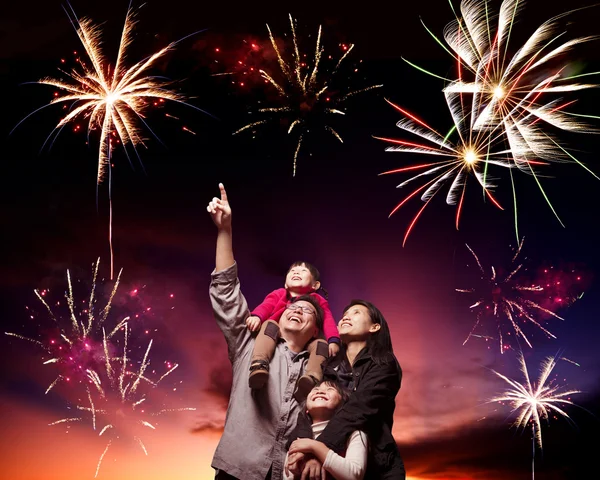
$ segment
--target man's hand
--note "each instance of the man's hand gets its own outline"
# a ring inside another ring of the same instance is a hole
[[[320,462],[313,458],[307,461],[305,465],[301,476],[301,480],[325,480],[327,473]]]
[[[208,203],[207,210],[210,214],[213,221],[219,230],[224,229],[231,229],[231,208],[228,201],[225,189],[221,182],[219,185],[221,199],[215,197]]]
[[[246,320],[246,325],[248,329],[252,332],[258,331],[260,329],[261,325],[261,321],[259,317],[254,315],[250,315]]]
[[[328,347],[329,349],[329,357],[334,357],[339,353],[340,349],[339,344],[335,343],[329,343]]]

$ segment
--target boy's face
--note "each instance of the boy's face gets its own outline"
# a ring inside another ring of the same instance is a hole
[[[315,282],[309,269],[303,264],[301,265],[292,267],[286,275],[285,288],[290,291],[295,293],[302,294],[317,290],[320,286],[320,282]]]

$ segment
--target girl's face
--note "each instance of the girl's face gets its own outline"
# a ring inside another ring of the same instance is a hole
[[[372,322],[368,309],[362,305],[354,305],[347,310],[338,324],[338,330],[342,339],[348,339],[363,340],[369,337],[373,333],[379,330],[380,325]]]
[[[315,282],[310,270],[304,265],[293,266],[286,275],[285,288],[293,293],[302,294],[309,293],[318,289],[320,285],[320,282]]]
[[[321,421],[330,419],[342,402],[342,396],[336,388],[327,382],[324,382],[311,390],[308,395],[306,405],[309,415],[316,421]]]

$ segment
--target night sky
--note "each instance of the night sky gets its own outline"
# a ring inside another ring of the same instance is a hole
[[[244,292],[251,306],[258,304],[267,293],[282,286],[288,265],[301,258],[318,266],[336,319],[350,299],[363,298],[377,304],[390,324],[395,352],[404,372],[393,429],[411,480],[531,478],[531,432],[512,429],[511,407],[487,402],[507,386],[491,369],[521,381],[514,336],[507,339],[512,348],[501,355],[497,339],[472,338],[463,345],[477,318],[470,310],[474,298],[455,291],[477,285],[480,273],[465,243],[477,252],[484,267],[507,265],[516,244],[510,178],[500,171],[495,195],[505,210],[496,209],[470,181],[459,228],[455,229],[455,207],[446,205],[443,192],[427,206],[403,248],[404,232],[423,203],[415,197],[389,219],[389,213],[411,190],[395,188],[408,174],[378,176],[382,172],[422,161],[409,154],[385,152],[386,143],[373,137],[409,138],[394,125],[401,117],[385,99],[408,109],[442,132],[452,124],[441,90],[445,84],[409,66],[402,57],[442,76],[455,76],[456,64],[422,27],[420,19],[439,36],[454,14],[446,0],[425,0],[409,3],[368,2],[354,8],[347,2],[189,4],[181,0],[150,1],[140,10],[130,60],[134,61],[192,33],[151,72],[169,78],[194,108],[170,103],[149,111],[145,119],[161,141],[146,132],[147,141],[129,161],[121,148],[114,149],[112,184],[114,261],[123,272],[108,323],[132,314],[130,345],[140,361],[151,338],[151,373],[158,377],[176,362],[180,366],[148,394],[148,406],[197,408],[158,417],[156,430],[143,430],[146,457],[127,428],[106,454],[98,479],[212,479],[210,462],[224,423],[231,376],[225,344],[212,316],[207,295],[217,233],[204,207],[224,182],[233,210],[234,251]],[[46,76],[60,76],[59,67],[72,64],[80,42],[58,0],[11,3],[0,17],[1,147],[2,156],[0,317],[3,330],[43,340],[52,335],[52,321],[33,291],[45,289],[60,313],[65,311],[66,269],[70,269],[79,303],[87,298],[93,263],[100,257],[99,302],[103,305],[110,290],[108,183],[96,186],[98,136],[66,127],[50,148],[41,146],[64,113],[58,105],[33,114],[11,133],[18,121],[51,100],[55,89],[32,83]],[[522,252],[523,278],[538,279],[544,268],[580,275],[583,297],[557,312],[564,321],[545,315],[536,318],[557,337],[549,338],[529,323],[520,323],[534,347],[519,342],[533,380],[544,357],[556,354],[571,361],[559,361],[552,379],[582,392],[571,397],[578,406],[565,406],[575,425],[560,417],[542,425],[544,453],[535,452],[536,479],[584,479],[593,461],[600,389],[598,249],[597,196],[600,181],[573,162],[546,166],[540,182],[565,226],[560,225],[531,176],[515,173],[519,235],[525,238]],[[91,479],[107,441],[88,421],[48,426],[53,421],[74,415],[74,406],[86,400],[78,383],[62,384],[45,394],[58,369],[42,362],[49,357],[33,343],[2,335],[0,380],[1,478],[14,480]],[[266,23],[282,42],[289,41],[288,12],[295,16],[302,50],[312,55],[317,27],[322,24],[325,54],[342,55],[341,45],[356,44],[338,80],[360,86],[383,84],[382,88],[358,95],[345,103],[346,115],[334,123],[344,142],[314,128],[299,154],[296,177],[291,176],[295,140],[286,134],[287,125],[274,123],[256,134],[231,134],[252,120],[257,102],[276,104],[277,96],[256,74],[214,75],[239,70],[238,60],[274,69]],[[128,4],[112,0],[100,3],[75,1],[72,5],[79,17],[87,16],[104,28],[107,59],[113,57]],[[515,45],[551,16],[592,2],[552,2],[528,1],[514,28]],[[594,134],[553,132],[584,163],[599,176],[597,138]],[[567,58],[574,71],[600,71],[598,41],[574,49]],[[597,7],[569,16],[568,37],[598,34]],[[598,115],[600,97],[594,89],[564,96],[580,99],[571,111]],[[485,324],[493,334],[494,322],[486,316]]]

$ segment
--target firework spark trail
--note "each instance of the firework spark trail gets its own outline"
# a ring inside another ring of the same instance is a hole
[[[502,148],[498,138],[487,132],[478,132],[468,128],[462,104],[455,98],[447,96],[446,100],[454,123],[453,127],[445,137],[423,121],[400,107],[388,101],[391,105],[405,117],[396,124],[399,128],[426,141],[426,143],[417,143],[388,138],[374,137],[395,145],[386,148],[386,151],[428,155],[434,158],[433,162],[404,167],[383,172],[379,175],[408,172],[416,170],[425,170],[399,184],[398,188],[404,187],[411,182],[425,176],[432,176],[433,178],[409,194],[390,212],[389,217],[396,212],[409,200],[418,193],[424,190],[420,198],[425,204],[415,216],[406,231],[403,241],[404,246],[416,222],[433,197],[445,184],[450,183],[446,203],[450,205],[457,205],[456,216],[456,228],[458,229],[468,176],[473,175],[488,197],[498,208],[502,208],[491,193],[494,186],[491,182],[492,178],[484,173],[488,165],[510,168],[514,167],[513,150]],[[449,141],[449,136],[456,131],[459,138],[456,144]]]
[[[542,24],[512,58],[508,59],[508,44],[513,24],[523,3],[515,0],[506,0],[502,3],[495,34],[489,23],[497,17],[489,17],[487,2],[477,2],[466,0],[461,3],[462,17],[448,24],[444,32],[444,38],[454,53],[459,65],[459,71],[470,70],[474,78],[471,83],[460,78],[442,89],[447,94],[472,94],[471,128],[478,130],[484,129],[503,130],[509,145],[514,152],[515,165],[527,173],[535,175],[530,158],[540,158],[550,161],[571,161],[572,157],[553,141],[549,135],[535,126],[540,120],[562,130],[589,132],[594,131],[584,123],[561,111],[567,104],[559,105],[557,101],[541,104],[537,101],[543,94],[576,91],[598,86],[593,84],[565,83],[571,79],[560,76],[565,66],[554,67],[549,74],[540,68],[550,69],[548,62],[567,52],[577,45],[597,38],[585,37],[574,39],[548,49],[562,34],[554,36],[559,16]],[[542,189],[545,198],[556,215],[548,199]]]
[[[319,127],[330,133],[338,140],[343,143],[342,136],[326,122],[329,115],[345,115],[343,104],[349,97],[383,86],[374,85],[345,93],[338,96],[333,93],[329,94],[333,82],[339,71],[341,65],[355,45],[347,46],[345,52],[338,61],[333,69],[328,72],[321,68],[321,62],[324,49],[321,42],[322,30],[319,26],[314,55],[311,66],[304,62],[299,46],[294,19],[289,15],[293,46],[292,60],[286,61],[269,26],[267,28],[272,47],[277,59],[279,70],[277,74],[260,68],[259,72],[266,82],[275,88],[280,98],[287,105],[280,107],[259,108],[257,113],[266,114],[276,114],[272,119],[253,121],[234,132],[234,135],[268,123],[283,116],[287,117],[290,123],[287,133],[298,132],[293,159],[293,176],[295,176],[298,158],[304,138],[309,131],[311,124],[317,123]],[[277,81],[278,76],[284,77]]]
[[[58,384],[78,374],[83,376],[70,393],[79,396],[73,403],[78,415],[59,419],[49,424],[53,426],[89,422],[94,430],[99,430],[99,436],[110,437],[96,467],[96,477],[107,452],[116,439],[129,435],[142,449],[147,456],[148,452],[138,432],[130,430],[140,425],[144,430],[157,428],[157,424],[147,420],[170,412],[195,411],[193,407],[171,408],[163,402],[156,404],[151,401],[150,390],[155,389],[180,366],[176,363],[166,362],[166,371],[161,373],[152,368],[152,375],[156,375],[159,379],[149,378],[150,355],[153,339],[149,340],[141,358],[136,354],[139,343],[131,340],[131,317],[138,318],[138,314],[127,316],[116,322],[114,327],[108,323],[120,282],[122,270],[105,294],[100,288],[98,276],[100,258],[92,266],[92,284],[86,299],[78,299],[78,291],[68,270],[65,292],[64,313],[57,310],[47,296],[48,290],[35,290],[37,296],[58,332],[46,340],[42,341],[6,331],[9,336],[31,342],[41,347],[53,357],[43,363],[62,366],[69,370],[69,374],[59,374],[44,393],[48,393]],[[128,294],[137,299],[138,288]],[[143,312],[151,311],[151,307],[144,305]],[[122,340],[116,335],[123,331]],[[116,348],[120,349],[120,353],[115,353]],[[63,341],[58,343],[57,337]]]
[[[527,368],[522,352],[518,352],[518,360],[524,381],[520,383],[494,370],[491,371],[510,386],[499,395],[491,399],[490,402],[508,402],[512,408],[511,413],[518,413],[513,425],[518,429],[525,429],[529,423],[532,429],[532,445],[533,449],[532,466],[532,479],[534,475],[535,445],[542,451],[542,437],[541,426],[542,420],[549,421],[550,412],[560,415],[568,421],[572,422],[571,417],[562,409],[567,405],[576,405],[570,400],[570,396],[582,392],[578,390],[568,390],[565,386],[556,384],[549,379],[557,363],[558,356],[548,357],[542,362],[537,382],[532,383]]]
[[[569,40],[557,46],[556,42],[565,32],[555,34],[558,27],[558,20],[572,12],[564,13],[544,22],[510,58],[508,46],[512,29],[524,2],[516,0],[503,0],[498,15],[490,15],[488,1],[463,0],[460,5],[462,17],[458,17],[444,28],[444,38],[458,64],[459,79],[451,82],[444,89],[444,93],[473,94],[471,124],[474,129],[506,127],[508,122],[512,124],[518,123],[525,117],[533,116],[560,129],[576,131],[588,131],[586,125],[561,112],[559,107],[548,112],[548,104],[542,105],[537,101],[541,94],[570,92],[597,87],[597,84],[582,84],[572,82],[577,76],[563,76],[564,64],[560,62],[558,67],[548,64],[578,45],[599,38],[598,36],[588,36]],[[467,70],[473,77],[473,81],[463,81],[463,74]],[[427,30],[439,44],[444,45],[428,28]],[[495,29],[489,24],[496,19],[499,23]],[[548,155],[548,160],[555,160],[554,156]],[[548,153],[557,153],[554,149]]]
[[[534,313],[543,314],[562,320],[564,319],[548,308],[544,307],[538,297],[542,297],[545,293],[544,287],[538,284],[526,283],[520,279],[518,274],[523,268],[523,262],[515,265],[521,252],[524,240],[522,238],[512,258],[512,265],[506,276],[499,275],[495,267],[491,266],[489,275],[484,269],[476,253],[467,244],[467,248],[475,259],[485,286],[478,288],[456,289],[457,292],[478,295],[478,300],[469,307],[471,311],[476,312],[476,321],[469,334],[462,345],[464,345],[473,337],[482,337],[475,334],[486,316],[492,316],[496,324],[500,350],[501,354],[512,346],[504,342],[502,317],[508,321],[517,340],[520,336],[531,349],[532,343],[518,323],[520,319],[525,324],[532,324],[550,338],[557,338],[535,318]],[[535,301],[529,298],[533,296]]]
[[[124,318],[117,322],[108,335],[103,334],[104,347],[96,347],[95,336],[100,334],[103,329],[111,308],[114,297],[118,289],[122,270],[118,273],[105,306],[96,314],[98,299],[96,295],[98,270],[100,262],[100,257],[93,265],[93,277],[86,309],[81,312],[76,311],[76,302],[70,273],[67,269],[67,289],[65,297],[68,308],[69,321],[60,321],[61,317],[57,316],[44,297],[45,291],[34,290],[34,292],[47,311],[51,320],[58,329],[58,336],[65,342],[64,349],[54,337],[47,343],[11,332],[4,332],[7,335],[34,343],[42,347],[52,357],[42,362],[45,365],[56,365],[77,374],[88,372],[85,376],[86,381],[90,376],[89,369],[95,370],[102,362],[95,357],[103,357],[108,350],[108,341],[128,323],[129,317]],[[55,386],[64,381],[69,381],[71,375],[59,374],[50,384],[45,393],[49,393]],[[109,363],[111,357],[107,357],[104,361]]]
[[[548,96],[579,91],[600,86],[592,83],[578,83],[577,79],[583,76],[596,75],[600,72],[572,75],[566,74],[568,63],[564,56],[579,45],[600,38],[596,36],[587,36],[563,41],[562,37],[566,32],[557,33],[559,20],[575,10],[551,18],[538,27],[519,49],[512,55],[509,48],[511,33],[524,2],[517,0],[503,0],[498,14],[492,14],[489,1],[463,0],[460,5],[460,15],[451,7],[456,18],[445,27],[442,41],[422,22],[425,28],[438,44],[456,60],[458,78],[452,79],[442,77],[406,61],[415,68],[447,82],[443,90],[447,102],[456,96],[464,111],[462,119],[471,131],[488,132],[491,138],[502,139],[511,153],[510,162],[521,171],[533,176],[546,202],[560,224],[564,226],[542,185],[535,167],[550,162],[575,162],[597,178],[599,177],[555,140],[543,127],[551,126],[555,129],[576,132],[595,133],[599,131],[578,119],[597,116],[573,114],[564,110],[575,101],[545,100]],[[517,242],[519,238],[517,204],[514,179],[511,171],[510,179],[512,183],[515,231]],[[487,179],[488,163],[483,167],[483,184]],[[484,196],[489,192],[483,187]],[[470,102],[465,99],[468,94]]]
[[[133,40],[133,30],[136,24],[135,12],[130,5],[126,15],[114,68],[107,62],[102,50],[100,26],[92,24],[91,20],[86,18],[78,19],[72,9],[65,10],[80,40],[89,60],[89,65],[83,61],[78,62],[80,70],[60,71],[71,79],[67,81],[46,77],[36,83],[54,87],[65,93],[56,97],[48,104],[33,112],[20,122],[15,128],[27,118],[43,108],[53,105],[67,103],[71,104],[69,111],[58,123],[46,142],[60,133],[65,126],[81,119],[87,122],[88,138],[93,130],[100,130],[97,181],[98,185],[104,180],[108,172],[110,214],[109,229],[109,241],[111,256],[111,279],[113,278],[114,260],[112,249],[112,220],[111,155],[116,143],[120,143],[124,146],[130,143],[139,160],[136,147],[145,144],[140,123],[156,136],[146,123],[144,114],[152,101],[157,102],[172,101],[191,106],[183,101],[184,96],[168,88],[170,84],[160,77],[149,75],[148,71],[181,41],[173,42],[155,53],[127,68],[125,62],[128,48]],[[129,152],[124,148],[125,153],[131,164]]]
[[[89,406],[83,405],[76,405],[76,409],[91,414],[92,429],[96,430],[97,423],[102,419],[106,422],[99,432],[99,436],[104,436],[110,432],[114,432],[114,438],[109,438],[105,447],[97,462],[95,477],[99,474],[101,465],[106,454],[115,440],[120,438],[119,432],[126,431],[137,425],[153,430],[157,429],[156,425],[146,420],[147,416],[154,417],[173,412],[196,411],[194,407],[164,408],[156,411],[137,408],[148,400],[147,392],[139,392],[140,379],[153,388],[158,386],[163,379],[169,375],[177,368],[178,364],[172,365],[156,382],[146,378],[143,374],[150,362],[149,356],[152,340],[148,344],[143,358],[138,369],[134,371],[127,368],[131,360],[129,352],[129,327],[126,322],[123,328],[123,354],[118,357],[111,357],[105,337],[104,343],[106,363],[106,371],[100,372],[88,370],[88,377],[97,389],[98,397],[95,405],[90,389],[86,387]],[[75,422],[82,422],[86,419],[82,416],[64,418],[48,424],[52,426]],[[148,451],[140,436],[136,434],[131,434],[133,439],[148,456]]]
[[[111,366],[107,359],[106,377],[105,382],[94,372],[90,372],[94,384],[98,390],[100,398],[107,406],[102,409],[95,408],[89,395],[91,408],[81,407],[81,409],[91,411],[93,415],[100,414],[107,422],[100,431],[99,437],[110,431],[117,431],[120,425],[133,424],[156,430],[156,426],[139,416],[144,415],[157,416],[167,412],[186,411],[195,411],[195,408],[187,407],[171,409],[163,409],[155,412],[136,409],[147,400],[147,393],[138,392],[141,379],[153,387],[157,387],[161,381],[176,369],[178,365],[174,365],[155,382],[147,378],[143,375],[150,362],[149,355],[153,340],[150,340],[140,365],[136,372],[128,369],[127,365],[130,360],[127,353],[128,349],[129,330],[127,322],[124,327],[123,353],[120,358],[113,359],[115,366]],[[110,438],[107,443],[106,447],[97,464],[96,472],[97,476],[104,457],[114,439]],[[137,435],[133,435],[133,438],[147,456],[148,452],[141,438]],[[104,341],[105,357],[110,358],[106,341]],[[117,392],[117,400],[111,398],[110,392]]]

